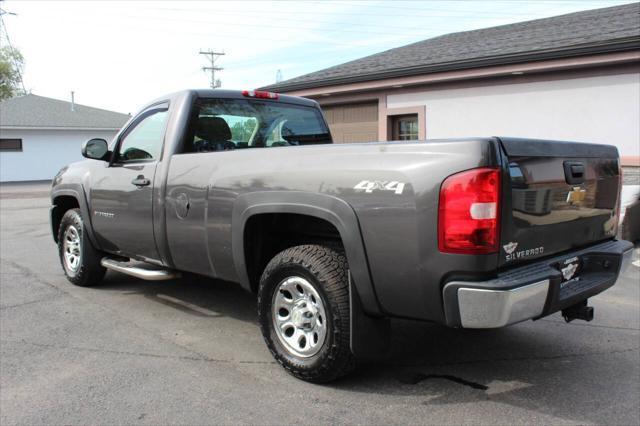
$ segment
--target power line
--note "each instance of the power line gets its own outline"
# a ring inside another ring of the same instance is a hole
[[[344,28],[345,25],[353,26],[348,22],[337,22],[299,19],[291,20],[297,23],[303,22],[315,24],[328,24],[338,26],[340,28],[333,28],[325,29],[323,33],[332,32],[338,32],[342,33],[347,32],[379,35],[402,36],[407,35],[407,30],[414,31],[425,31],[425,27],[402,27],[404,31],[392,32],[376,30],[372,31],[349,28]],[[186,19],[171,17],[132,15],[120,15],[121,17],[139,20],[148,20],[189,23],[211,24],[211,20],[191,19]],[[278,25],[259,23],[252,23],[244,22],[241,28],[249,27],[279,29],[291,29],[291,25]],[[215,26],[227,26],[238,27],[237,22],[216,22]],[[352,24],[362,26],[379,27],[373,24]],[[228,15],[246,16],[252,16],[246,14],[228,13]],[[278,21],[284,23],[288,20],[285,18]],[[381,26],[384,28],[391,28],[388,26]]]
[[[359,17],[366,16],[381,17],[409,17],[413,18],[420,17],[427,18],[436,17],[460,19],[500,18],[516,16],[531,17],[531,13],[520,12],[488,11],[448,9],[424,9],[404,8],[408,12],[392,13],[368,13],[360,11],[314,11],[313,16],[327,15],[342,16],[355,16]],[[226,14],[233,14],[246,15],[245,12],[238,13],[220,9],[206,8],[188,8],[166,7],[160,7],[156,8],[148,8],[145,10],[155,11],[196,12],[210,12],[215,15]],[[252,9],[247,13],[257,14],[257,16],[263,16],[266,14],[277,14],[276,20],[281,18],[283,14],[290,15],[298,15],[309,16],[308,11],[297,11],[293,10],[283,11]],[[396,6],[390,7],[376,6],[379,7],[397,10]],[[319,5],[326,4],[325,2],[311,2]],[[415,12],[427,12],[425,14]],[[357,21],[351,23],[357,25]],[[367,5],[367,8],[374,6]]]
[[[206,72],[208,71],[211,73],[210,82],[210,87],[213,89],[217,88],[221,86],[221,80],[215,78],[215,71],[223,71],[223,68],[215,65],[217,58],[226,54],[223,52],[216,52],[209,50],[205,51],[201,50],[199,54],[207,56],[211,65],[209,66],[202,67],[202,70]]]
[[[274,38],[259,36],[244,36],[230,33],[226,34],[217,33],[212,29],[213,32],[200,32],[172,30],[172,34],[190,35],[199,36],[205,36],[209,37],[213,35],[220,38],[243,39],[258,42],[274,41],[277,42],[290,42],[293,38]],[[134,25],[128,25],[122,22],[107,22],[102,24],[116,27],[125,28],[148,31],[149,32],[154,31],[160,33],[166,33],[165,29],[157,26],[153,27],[142,27],[138,24]],[[354,42],[348,43],[332,42],[323,40],[301,39],[294,39],[299,43],[305,42],[336,46],[352,47],[356,48],[361,46]],[[83,24],[87,24],[86,20],[67,18],[67,22],[77,22]],[[257,24],[255,25],[243,24],[243,27],[264,27]],[[230,24],[220,23],[219,26],[230,25],[237,26],[237,24]],[[135,19],[136,17],[129,15],[124,17]]]
[[[416,12],[428,12],[428,15],[417,15],[420,16],[429,16],[431,12],[443,12],[442,8],[418,7],[411,7],[404,5],[397,1],[394,1],[392,6],[376,4],[367,4],[365,8],[373,8],[397,11],[398,9],[403,10],[408,10],[414,17]],[[479,14],[492,14],[512,16],[515,15],[527,15],[522,13],[498,11],[491,10],[493,11],[465,10],[450,9],[445,12],[451,12],[455,13],[457,12]],[[335,1],[334,3],[350,6],[361,6],[356,2]],[[309,1],[309,3],[314,3],[319,5],[327,3],[324,1]],[[517,0],[521,4],[526,4],[528,1]],[[425,4],[425,1],[419,1],[420,4]]]

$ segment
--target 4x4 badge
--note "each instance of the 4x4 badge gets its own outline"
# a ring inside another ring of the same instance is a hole
[[[518,244],[517,242],[511,242],[503,246],[503,248],[507,254],[512,254],[515,250],[517,248]]]

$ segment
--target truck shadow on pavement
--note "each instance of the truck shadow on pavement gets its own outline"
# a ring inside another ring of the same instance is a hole
[[[150,300],[160,303],[194,316],[215,317],[225,316],[239,320],[257,324],[256,305],[257,296],[242,289],[239,285],[196,275],[187,274],[181,278],[173,280],[150,282],[137,279],[115,272],[109,271],[103,283],[95,289],[104,290],[114,290],[127,294],[139,294]]]
[[[402,320],[392,320],[392,342],[389,356],[374,360],[360,360],[356,371],[348,377],[324,386],[329,389],[368,394],[394,395],[418,405],[441,405],[490,401],[540,413],[542,422],[548,416],[590,422],[606,422],[615,409],[616,392],[633,392],[632,380],[628,380],[629,374],[637,376],[638,331],[633,329],[607,330],[607,337],[603,341],[602,330],[584,323],[566,325],[557,316],[495,330],[462,330],[421,322]],[[189,275],[177,280],[162,282],[145,282],[120,274],[110,272],[99,290],[135,294],[195,316],[204,317],[228,317],[257,325],[256,296],[245,291],[235,284]],[[605,369],[607,374],[597,373],[598,385],[594,388],[592,373]],[[607,389],[610,395],[593,395],[594,389]],[[323,403],[322,397],[313,399],[318,405]],[[526,422],[535,422],[537,418],[533,417]]]
[[[621,409],[616,402],[624,392],[634,392],[634,380],[624,376],[637,373],[638,333],[625,331],[625,337],[606,339],[604,349],[599,343],[601,330],[587,326],[568,325],[555,318],[531,322],[496,330],[458,330],[430,324],[406,321],[394,321],[391,356],[387,360],[361,362],[357,373],[343,380],[334,387],[355,392],[394,394],[410,398],[423,405],[440,405],[485,402],[504,404],[507,411],[509,406],[540,413],[540,420],[532,417],[524,422],[545,422],[543,416],[552,416],[569,420],[602,423],[610,421],[612,414]],[[630,419],[638,408],[628,407]],[[607,389],[605,396],[595,389]]]

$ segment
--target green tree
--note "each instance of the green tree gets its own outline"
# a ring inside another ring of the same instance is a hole
[[[237,142],[248,142],[255,128],[256,124],[256,120],[248,117],[243,121],[238,121],[234,123],[231,127],[232,139]]]
[[[22,54],[16,49],[9,46],[0,47],[0,100],[2,100],[23,94],[22,83],[21,77],[24,64],[24,60]]]

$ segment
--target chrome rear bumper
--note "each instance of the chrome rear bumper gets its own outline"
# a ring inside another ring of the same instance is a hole
[[[447,324],[454,327],[475,328],[498,328],[530,319],[536,319],[569,307],[601,292],[614,285],[618,277],[631,263],[633,255],[633,245],[626,241],[609,241],[591,247],[540,261],[529,265],[514,268],[500,274],[494,279],[483,281],[450,281],[443,288],[444,307]],[[573,257],[580,257],[582,266],[578,277],[568,281],[564,281],[558,266],[563,261]]]
[[[629,268],[632,263],[633,257],[633,248],[630,248],[630,249],[624,252],[623,255],[620,273],[622,274],[623,273]]]
[[[510,290],[491,290],[472,288],[458,288],[458,297],[461,325],[465,328],[493,328],[502,327],[542,315],[549,288],[549,279]]]

